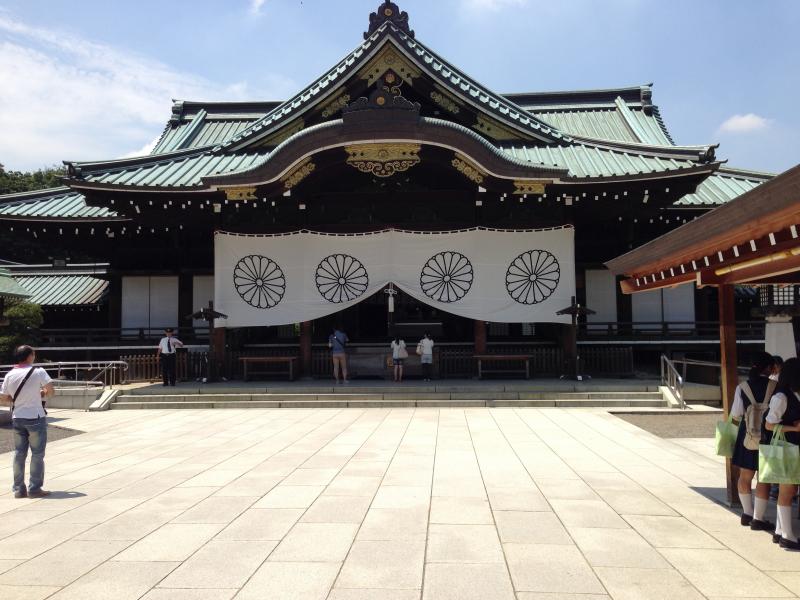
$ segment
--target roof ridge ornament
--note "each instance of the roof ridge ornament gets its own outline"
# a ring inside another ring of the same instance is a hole
[[[396,27],[413,38],[415,37],[414,31],[410,29],[408,13],[400,10],[396,3],[386,0],[379,6],[377,11],[370,14],[368,31],[364,33],[364,39],[368,39],[381,26],[387,21],[391,23]]]

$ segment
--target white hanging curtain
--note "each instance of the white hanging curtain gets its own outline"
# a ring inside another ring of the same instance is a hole
[[[447,232],[419,232],[396,230],[344,235],[302,231],[278,235],[248,235],[217,232],[215,238],[215,309],[229,316],[218,325],[232,327],[281,325],[316,319],[352,306],[387,286],[390,281],[415,299],[447,312],[474,319],[496,322],[569,322],[569,317],[556,315],[556,311],[569,306],[575,292],[574,229],[567,227],[547,230],[497,230],[481,228]]]

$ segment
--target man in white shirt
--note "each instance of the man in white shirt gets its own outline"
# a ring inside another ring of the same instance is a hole
[[[0,403],[12,405],[12,426],[15,449],[13,460],[13,490],[15,498],[41,498],[51,494],[42,488],[44,477],[44,457],[47,440],[46,412],[44,408],[44,398],[52,395],[54,391],[51,378],[44,369],[33,367],[35,360],[35,351],[29,346],[21,346],[15,350],[15,367],[5,377],[0,388]],[[31,451],[30,480],[28,488],[25,487],[25,465],[29,447]]]
[[[162,368],[163,386],[175,386],[176,382],[176,349],[185,345],[174,336],[174,330],[168,327],[165,331],[165,336],[160,340],[157,351],[157,357],[161,359]]]

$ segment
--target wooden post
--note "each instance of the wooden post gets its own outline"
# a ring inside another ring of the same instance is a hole
[[[301,366],[300,370],[303,377],[309,378],[312,374],[312,321],[305,321],[300,323],[300,350]]]
[[[736,328],[734,304],[734,285],[720,285],[718,289],[719,318],[720,328],[721,380],[723,411],[726,419],[730,411],[738,381],[736,338]],[[739,506],[739,501],[736,484],[738,477],[738,470],[733,467],[730,459],[726,459],[727,501],[732,506]]]
[[[212,381],[216,381],[221,376],[227,376],[225,370],[226,328],[222,327],[215,327],[212,332],[210,343],[209,369],[210,371],[209,376]]]
[[[487,331],[486,322],[482,320],[474,320],[474,354],[486,354],[487,350]]]

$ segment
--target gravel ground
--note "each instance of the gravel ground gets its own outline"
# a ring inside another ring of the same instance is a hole
[[[662,438],[714,438],[715,425],[722,418],[720,413],[684,413],[678,414],[672,413],[670,414],[617,414],[616,416]]]
[[[52,425],[48,425],[48,442],[77,435],[84,432]],[[13,437],[10,425],[2,425],[0,428],[0,453],[4,453],[12,451],[14,447],[13,442]]]

